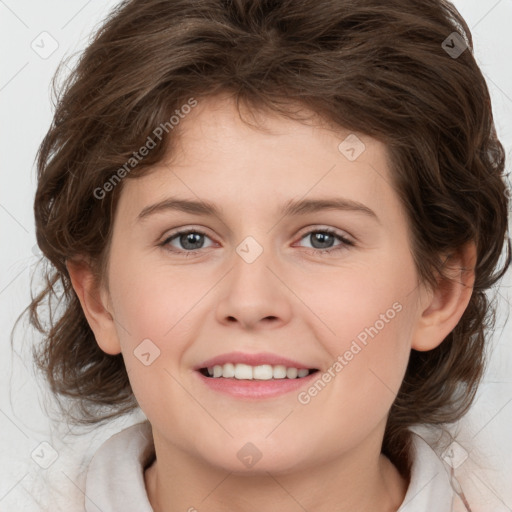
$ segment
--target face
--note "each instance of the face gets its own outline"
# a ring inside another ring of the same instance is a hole
[[[229,471],[244,471],[243,457],[262,455],[253,470],[284,472],[314,464],[325,463],[343,454],[354,453],[384,429],[386,417],[405,373],[415,324],[420,314],[418,277],[413,262],[405,213],[393,188],[384,145],[367,136],[312,123],[301,123],[270,114],[259,114],[266,131],[246,125],[239,117],[234,102],[218,96],[201,102],[181,122],[182,134],[174,154],[140,179],[126,179],[116,213],[108,269],[108,301],[116,323],[116,339],[111,352],[122,351],[134,394],[153,427],[156,442]],[[227,356],[223,362],[264,364],[284,357],[300,368],[318,370],[302,379],[249,380],[205,377],[198,369],[213,364],[208,360],[233,352],[244,354]],[[171,200],[204,202],[217,208],[215,214],[171,207]],[[338,201],[337,208],[313,208],[315,201]],[[300,201],[313,202],[293,209]]]

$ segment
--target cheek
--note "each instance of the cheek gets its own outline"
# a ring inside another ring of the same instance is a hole
[[[299,402],[304,405],[302,427],[315,418],[322,418],[326,443],[344,449],[359,442],[385,420],[403,380],[410,352],[411,310],[408,303],[395,301],[391,294],[378,297],[345,299],[345,309],[330,317],[336,336],[323,336],[324,346],[332,358],[324,372],[318,376],[321,382],[316,381],[299,398]],[[340,431],[344,436],[346,442],[339,444]]]
[[[187,271],[163,265],[153,265],[149,258],[147,263],[126,259],[111,272],[111,294],[115,307],[116,317],[125,329],[117,328],[127,349],[147,338],[151,339],[163,349],[171,339],[175,347],[180,338],[176,333],[187,324],[188,314],[201,299],[205,296],[215,283],[214,276],[207,277],[198,272]]]
[[[392,349],[404,344],[408,338],[402,334],[410,331],[411,317],[414,313],[411,301],[415,298],[416,274],[412,261],[403,261],[399,263],[390,256],[386,261],[383,257],[373,265],[368,264],[337,269],[332,269],[329,273],[317,274],[311,278],[303,280],[302,284],[296,283],[306,304],[323,326],[317,333],[319,339],[323,339],[329,346],[331,355],[342,353],[350,348],[351,341],[358,340],[362,346],[370,347],[372,340],[381,340],[374,349],[385,348]]]
[[[390,257],[387,261],[383,259],[375,266],[334,272],[318,281],[316,288],[310,287],[307,291],[308,306],[322,322],[313,321],[310,325],[319,325],[315,334],[331,357],[331,371],[336,375],[327,386],[332,386],[332,393],[337,396],[344,405],[340,410],[336,409],[331,412],[338,417],[346,413],[347,407],[363,419],[371,415],[377,420],[386,414],[394,399],[403,379],[409,356],[412,329],[416,313],[415,302],[416,272],[412,261],[403,260],[399,263]]]
[[[207,292],[212,286],[198,277],[193,279],[188,273],[186,281],[181,273],[168,270],[127,260],[114,267],[110,274],[111,282],[110,290],[114,306],[116,321],[116,329],[120,342],[124,360],[133,391],[142,410],[147,414],[152,411],[152,417],[161,407],[163,385],[169,388],[167,392],[171,396],[176,390],[171,375],[175,376],[183,354],[194,337],[190,330],[190,319],[194,317],[194,306]],[[168,386],[164,383],[169,380]],[[195,322],[200,325],[196,318]]]

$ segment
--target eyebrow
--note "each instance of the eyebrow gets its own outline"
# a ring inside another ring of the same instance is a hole
[[[327,198],[323,199],[291,200],[284,204],[281,210],[281,215],[285,217],[303,215],[326,210],[330,210],[351,211],[361,213],[372,218],[380,223],[379,219],[375,212],[363,204],[359,202],[343,198]],[[218,207],[207,201],[198,201],[186,199],[168,198],[159,202],[144,208],[137,217],[138,221],[142,220],[154,214],[166,211],[180,211],[197,215],[222,217],[222,214]]]

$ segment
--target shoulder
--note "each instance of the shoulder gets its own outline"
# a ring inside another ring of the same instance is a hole
[[[103,512],[117,512],[121,510],[125,512],[153,512],[145,490],[144,475],[144,469],[154,457],[154,448],[151,427],[147,420],[127,428],[111,437],[101,445],[90,462],[87,472],[85,488],[85,512],[95,512],[99,509]]]

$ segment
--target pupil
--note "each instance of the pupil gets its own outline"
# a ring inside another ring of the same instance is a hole
[[[203,241],[202,240],[203,235],[202,235],[198,233],[187,233],[189,234],[185,234],[180,237],[180,242],[184,248],[193,250],[196,249],[201,248],[193,245]]]
[[[321,249],[324,248],[330,247],[330,243],[329,245],[328,242],[332,242],[332,235],[328,233],[324,233],[318,232],[313,235],[313,244],[312,242],[313,247]],[[325,243],[323,244],[328,243],[327,247],[323,246],[319,247],[315,245],[318,241],[320,244]]]

